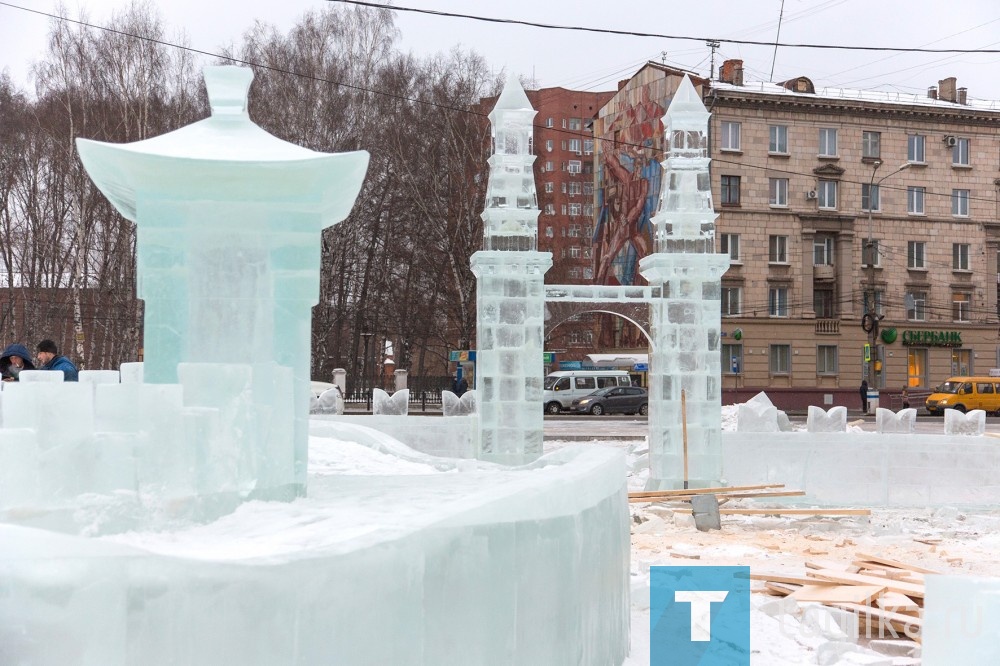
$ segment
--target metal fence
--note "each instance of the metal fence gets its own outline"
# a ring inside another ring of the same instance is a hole
[[[409,404],[411,409],[440,408],[442,401],[441,394],[443,390],[452,390],[452,378],[448,376],[432,376],[428,377],[410,376],[406,379],[409,392]],[[395,390],[392,379],[385,382],[376,379],[367,381],[355,381],[345,396],[345,407],[357,409],[371,409],[372,393],[374,388],[379,388],[391,393]]]

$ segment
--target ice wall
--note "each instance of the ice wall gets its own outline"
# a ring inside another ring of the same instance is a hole
[[[729,265],[728,255],[714,254],[714,211],[709,183],[707,137],[709,115],[689,79],[684,76],[663,119],[664,135],[669,141],[669,150],[663,171],[658,212],[654,216],[654,252],[640,261],[640,272],[652,287],[661,286],[660,297],[650,304],[650,321],[653,340],[649,374],[650,476],[647,486],[651,489],[680,487],[687,480],[692,487],[717,485],[721,477],[721,371],[719,349],[721,322],[721,277]],[[688,455],[684,455],[685,438]]]
[[[275,499],[304,494],[308,421],[311,308],[318,302],[321,231],[347,217],[360,190],[369,159],[366,152],[322,154],[279,140],[249,121],[246,98],[253,75],[249,68],[221,66],[205,68],[205,80],[212,114],[209,118],[158,137],[121,145],[78,139],[78,149],[87,173],[118,210],[137,225],[138,296],[144,300],[145,382],[170,384],[178,381],[178,363],[274,364],[278,372],[272,380],[262,372],[254,373],[255,409],[280,426],[265,430],[276,438],[264,445],[272,451],[289,445],[294,484],[276,491]],[[291,376],[293,403],[288,409],[286,371]],[[251,434],[250,422],[240,432]]]

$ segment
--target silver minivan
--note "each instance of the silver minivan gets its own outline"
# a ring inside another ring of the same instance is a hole
[[[628,372],[620,370],[571,370],[554,372],[546,376],[543,387],[543,401],[545,412],[549,414],[557,414],[564,410],[571,410],[573,401],[589,394],[598,389],[617,386],[631,386],[631,379]]]

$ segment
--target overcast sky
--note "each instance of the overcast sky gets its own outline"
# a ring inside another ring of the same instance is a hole
[[[629,37],[489,23],[396,11],[401,49],[423,55],[446,50],[456,44],[479,51],[497,70],[506,68],[536,79],[540,85],[593,90],[613,89],[619,79],[628,78],[645,61],[653,59],[708,75],[711,53],[702,38],[775,41],[782,0],[694,0],[682,2],[624,3],[590,0],[516,0],[481,2],[474,0],[397,0],[394,5],[554,24],[697,37],[693,40]],[[923,48],[1000,49],[1000,0],[785,0],[780,42],[784,43]],[[782,47],[777,50],[773,79],[778,81],[805,74],[819,87],[844,87],[920,94],[946,76],[956,76],[971,98],[1000,100],[1000,54],[924,54],[819,50]],[[258,19],[286,31],[305,11],[328,5],[320,0],[165,0],[153,3],[168,26],[186,32],[193,48],[215,52],[222,44],[238,42],[243,31]],[[0,4],[0,68],[7,68],[18,83],[27,86],[29,64],[41,56],[50,19]],[[770,81],[774,46],[760,47],[723,42],[715,59],[743,58],[748,79]],[[73,18],[84,8],[93,24],[105,23],[112,11],[125,5],[127,0],[64,0]],[[52,12],[57,4],[55,0],[0,0],[6,3]]]

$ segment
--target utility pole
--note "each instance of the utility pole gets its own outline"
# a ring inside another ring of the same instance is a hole
[[[711,51],[710,70],[710,80],[714,80],[715,76],[714,61],[716,51],[720,46],[720,41],[716,40],[707,40],[706,45],[710,47]]]

